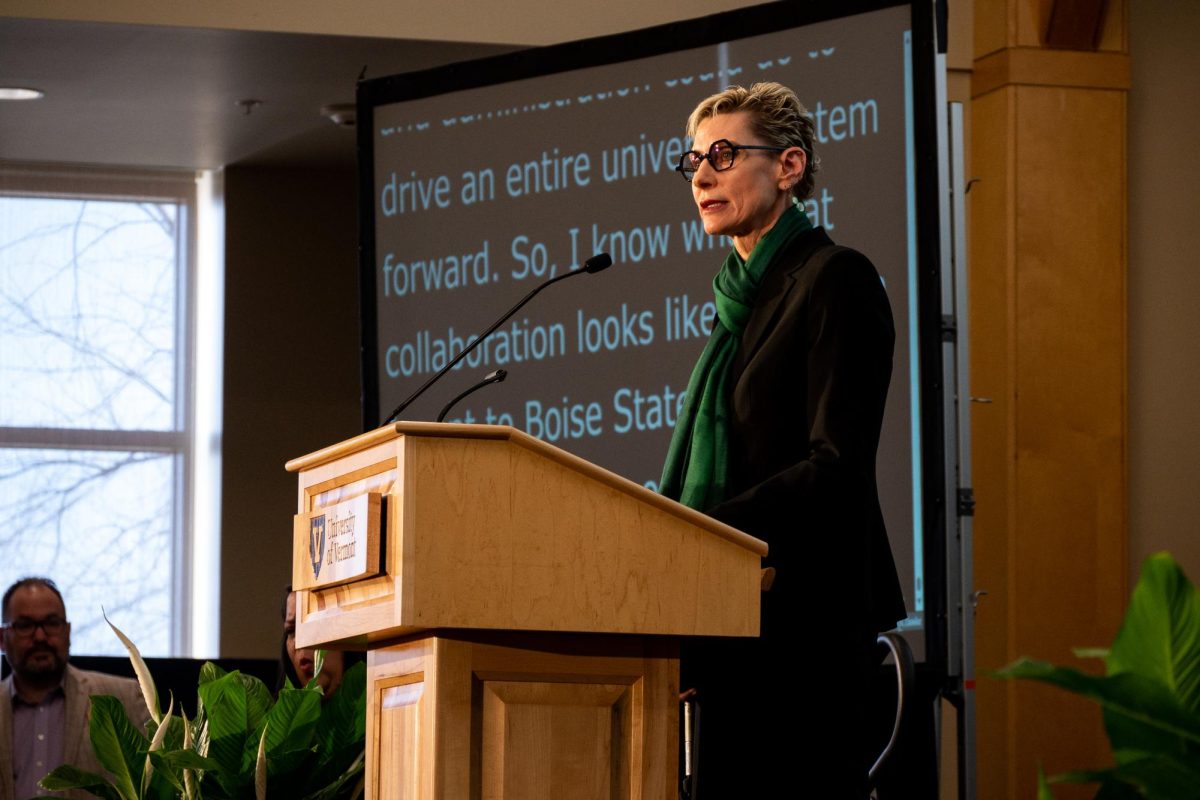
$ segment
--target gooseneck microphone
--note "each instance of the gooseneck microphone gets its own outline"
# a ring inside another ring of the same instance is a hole
[[[503,382],[507,376],[507,371],[503,369],[498,369],[489,374],[483,379],[465,390],[444,406],[437,418],[437,422],[442,422],[452,408],[460,401],[477,390],[493,383]]]
[[[409,406],[437,381],[536,295],[551,284],[582,273],[594,274],[612,265],[612,259],[608,253],[600,253],[587,260],[579,270],[569,271],[545,281],[531,291],[478,337],[468,344],[441,369],[390,413],[383,424],[390,424]]]

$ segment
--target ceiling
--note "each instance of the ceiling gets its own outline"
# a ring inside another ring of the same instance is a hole
[[[336,126],[319,114],[324,105],[354,102],[355,83],[360,73],[375,77],[510,51],[514,46],[304,34],[27,19],[0,18],[0,85],[34,87],[47,93],[38,101],[0,102],[0,160],[180,168],[213,168],[235,164],[352,164],[355,156],[353,129]],[[237,103],[245,98],[263,101],[248,114]]]

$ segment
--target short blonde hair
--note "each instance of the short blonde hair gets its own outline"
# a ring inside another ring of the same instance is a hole
[[[765,144],[783,147],[800,147],[806,153],[806,167],[803,175],[792,191],[799,202],[811,197],[815,184],[814,175],[819,169],[819,160],[813,148],[814,124],[811,116],[793,91],[779,83],[762,82],[753,84],[749,89],[739,86],[732,86],[701,101],[687,120],[686,135],[693,139],[700,124],[708,119],[719,115],[748,111],[753,131]]]

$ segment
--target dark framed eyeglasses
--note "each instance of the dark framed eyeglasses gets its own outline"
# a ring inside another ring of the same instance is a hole
[[[737,145],[725,139],[713,141],[707,153],[701,153],[697,151],[687,151],[681,154],[678,166],[675,168],[689,183],[703,161],[708,160],[715,171],[724,171],[733,167],[737,160],[737,153],[744,150],[757,150],[779,152],[786,151],[789,147],[746,145]]]
[[[32,638],[39,626],[48,638],[62,634],[68,625],[68,621],[57,617],[52,617],[47,619],[38,621],[25,618],[20,618],[6,625],[16,635],[23,638]]]

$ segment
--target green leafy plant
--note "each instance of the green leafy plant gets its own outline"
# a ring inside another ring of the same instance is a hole
[[[68,765],[59,766],[39,783],[44,790],[80,789],[104,800],[201,800],[263,800],[267,797],[310,800],[348,800],[362,794],[366,705],[364,664],[358,664],[346,671],[339,689],[325,703],[315,677],[303,688],[286,685],[275,700],[261,680],[235,671],[227,673],[209,661],[200,669],[196,719],[174,714],[173,698],[165,715],[160,711],[157,690],[135,645],[110,622],[110,626],[127,648],[151,716],[146,732],[139,731],[130,721],[121,702],[110,696],[93,696],[89,725],[91,744],[98,761],[111,773],[112,779]],[[323,659],[316,660],[319,673]]]
[[[1105,769],[1077,771],[1047,778],[1039,772],[1039,799],[1051,799],[1050,783],[1100,784],[1097,799],[1143,798],[1169,800],[1200,797],[1200,595],[1173,558],[1164,552],[1147,558],[1119,633],[1109,651],[1081,650],[1076,655],[1105,657],[1107,673],[1102,677],[1023,658],[997,673],[1000,677],[1041,681],[1097,701],[1102,706],[1105,727],[1113,750],[1115,766]]]

